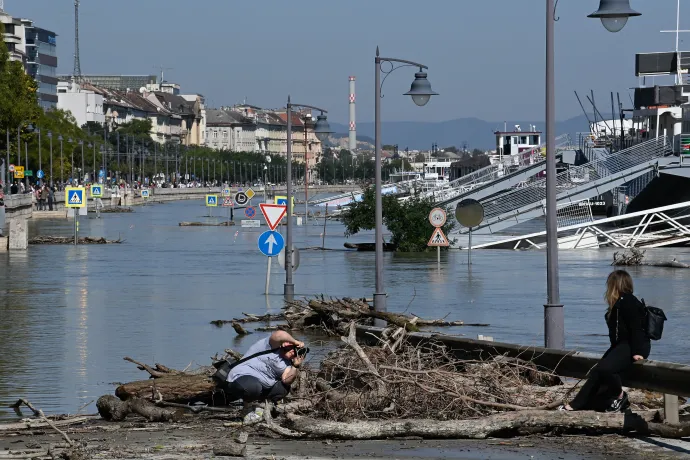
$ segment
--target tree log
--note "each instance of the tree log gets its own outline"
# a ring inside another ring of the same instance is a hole
[[[138,398],[152,400],[153,391],[154,385],[156,391],[160,393],[165,401],[180,403],[187,403],[201,401],[207,403],[212,403],[216,385],[211,377],[204,375],[169,375],[151,380],[151,379],[126,383],[117,387],[115,395],[122,400],[127,400],[133,398]]]
[[[485,439],[489,437],[507,437],[530,433],[551,431],[613,433],[624,433],[635,432],[641,435],[655,435],[667,438],[682,438],[690,435],[690,424],[669,425],[649,422],[638,414],[600,413],[586,411],[580,412],[540,411],[520,411],[493,415],[478,419],[450,421],[425,420],[414,419],[404,420],[335,422],[288,414],[288,420],[291,428],[317,438],[331,438],[355,440],[367,440],[414,436],[430,439]]]
[[[216,456],[244,457],[246,453],[246,445],[232,442],[226,442],[224,443],[215,445],[213,448],[213,454]]]
[[[179,419],[182,411],[171,410],[158,407],[147,401],[137,398],[131,398],[126,401],[122,401],[111,395],[104,395],[99,398],[97,402],[97,406],[99,413],[105,420],[112,421],[122,421],[130,414],[137,414],[142,416],[151,422],[164,422],[175,421]]]

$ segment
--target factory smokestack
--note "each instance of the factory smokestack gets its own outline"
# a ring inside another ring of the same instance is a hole
[[[357,147],[356,132],[356,121],[355,104],[356,100],[355,85],[355,77],[350,75],[349,80],[349,136],[348,149],[351,151],[355,151]]]

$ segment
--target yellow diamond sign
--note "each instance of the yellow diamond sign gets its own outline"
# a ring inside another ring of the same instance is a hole
[[[250,200],[255,196],[255,192],[250,188],[249,188],[244,192],[248,199]]]

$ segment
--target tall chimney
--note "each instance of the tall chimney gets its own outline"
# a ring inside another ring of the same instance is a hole
[[[348,149],[351,151],[355,151],[357,147],[356,132],[356,123],[355,104],[356,100],[355,91],[355,76],[350,76],[349,79],[349,136]]]

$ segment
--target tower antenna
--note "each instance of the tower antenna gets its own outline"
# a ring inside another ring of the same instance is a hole
[[[74,0],[75,12],[75,37],[74,64],[73,75],[76,81],[81,81],[82,77],[80,61],[79,38],[79,8],[80,0]]]
[[[168,68],[161,66],[155,66],[153,67],[160,70],[160,75],[161,81],[160,79],[160,84],[162,84],[165,82],[164,77],[164,72],[167,70],[174,70],[174,68]]]

